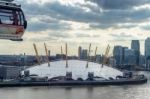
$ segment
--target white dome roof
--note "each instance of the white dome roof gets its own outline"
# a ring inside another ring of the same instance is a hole
[[[72,78],[75,79],[80,78],[78,77],[85,79],[87,79],[88,72],[93,72],[94,74],[94,76],[98,76],[108,79],[109,77],[116,78],[116,76],[121,75],[122,75],[124,74],[120,71],[116,69],[103,65],[103,66],[102,68],[101,64],[90,62],[89,61],[89,65],[87,69],[86,67],[87,61],[75,60],[68,60],[68,68],[66,68],[66,61],[64,60],[62,60],[60,61],[51,62],[50,64],[50,68],[47,63],[40,65],[39,65],[26,69],[30,71],[30,74],[35,74],[41,77],[45,77],[46,76],[50,78],[52,78],[58,76],[65,76],[66,74],[66,72],[72,72]]]

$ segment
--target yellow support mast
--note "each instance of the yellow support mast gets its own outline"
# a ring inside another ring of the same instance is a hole
[[[103,61],[102,65],[102,67],[104,63],[105,65],[107,63],[108,53],[109,55],[110,46],[108,45],[106,49]]]
[[[68,52],[67,47],[67,42],[66,44],[66,68],[68,68],[68,53],[67,50]]]
[[[33,45],[36,55],[36,58],[39,65],[41,64],[39,56],[36,45],[34,42]]]
[[[89,49],[89,50],[87,58],[87,63],[86,67],[87,69],[89,64],[89,60],[91,49],[91,44],[90,42]]]
[[[48,66],[50,66],[50,64],[48,52],[47,47],[45,42],[44,45],[46,54],[47,62],[48,62]]]

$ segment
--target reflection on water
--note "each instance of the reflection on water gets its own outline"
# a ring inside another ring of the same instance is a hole
[[[133,85],[115,86],[108,86],[90,87],[30,87],[12,88],[0,88],[0,99],[150,99],[150,83],[148,82],[147,84],[137,85]],[[144,72],[145,76],[146,74],[150,82],[150,72]]]

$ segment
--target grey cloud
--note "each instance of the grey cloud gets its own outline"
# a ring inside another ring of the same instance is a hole
[[[77,33],[75,34],[76,36],[77,37],[81,38],[84,37],[82,38],[86,37],[84,38],[88,37],[86,38],[92,37],[97,38],[95,37],[100,37],[100,35],[96,34],[92,35],[83,33]]]
[[[134,37],[130,34],[123,33],[117,34],[118,33],[114,33],[110,34],[112,37],[121,38],[131,38]]]
[[[73,36],[67,33],[62,32],[58,32],[54,31],[55,32],[49,32],[47,37],[43,37],[39,38],[40,37],[35,37],[28,39],[26,39],[26,40],[34,42],[38,42],[49,41],[56,41],[60,39],[61,38],[67,38],[71,39]]]
[[[72,38],[73,36],[71,34],[62,32],[58,32],[54,31],[55,32],[49,32],[49,36],[51,37],[58,38],[56,39],[61,38]]]
[[[103,23],[105,24],[97,23],[91,23],[90,26],[90,28],[95,29],[101,29],[99,28],[104,29],[106,29],[113,26],[113,24],[109,24]]]
[[[106,0],[105,3],[104,0],[93,0],[89,2],[95,2],[93,3],[99,4],[98,2],[104,2],[104,7],[105,8],[110,10],[99,11],[101,6],[93,6],[88,3],[87,3],[84,5],[80,4],[76,4],[76,6],[68,5],[63,5],[59,2],[57,1],[49,3],[43,4],[44,5],[36,4],[32,4],[34,3],[28,4],[27,2],[23,1],[22,5],[23,5],[24,10],[28,18],[33,17],[42,16],[46,16],[56,20],[56,22],[52,22],[52,24],[46,24],[53,20],[43,19],[43,22],[45,23],[42,23],[41,30],[48,29],[49,26],[49,29],[59,30],[64,29],[69,29],[69,23],[68,25],[64,23],[61,24],[58,22],[62,20],[67,21],[75,21],[89,24],[91,29],[97,29],[95,28],[106,29],[111,27],[118,28],[128,28],[135,27],[137,26],[133,24],[129,25],[123,25],[119,27],[118,24],[133,23],[141,23],[147,21],[150,16],[150,9],[143,9],[139,10],[129,9],[123,9],[119,8],[119,6],[123,8],[129,8],[132,6],[136,6],[148,3],[149,0],[125,0]],[[37,29],[34,27],[39,27],[37,30],[40,29],[40,25],[40,24],[36,26],[36,23],[31,23],[31,25],[33,24],[29,30],[33,29]],[[88,8],[92,11],[88,11],[88,12],[81,8],[83,7],[83,6]],[[35,10],[30,10],[33,9]]]
[[[115,10],[105,11],[101,13],[93,12],[94,11],[90,12],[86,12],[83,10],[76,8],[74,8],[70,6],[68,6],[68,10],[64,10],[60,12],[62,13],[57,12],[61,15],[58,18],[57,16],[58,19],[74,21],[89,23],[91,26],[96,27],[92,23],[98,24],[97,27],[101,28],[108,28],[114,26],[115,26],[119,23],[123,23],[134,22],[134,23],[143,22],[147,20],[150,16],[150,10],[146,9],[138,10]],[[63,13],[63,11],[65,12],[69,12],[67,13]],[[127,27],[126,25],[125,29]]]
[[[139,22],[146,21],[150,16],[150,10],[146,9],[141,9],[143,10],[122,10],[124,11],[120,10],[116,10],[118,11],[114,10],[108,11],[103,13],[102,17],[101,15],[101,21],[99,22],[108,23],[122,23],[135,22]]]
[[[106,29],[111,27],[118,28],[130,28],[135,27],[139,24],[143,22],[145,22],[149,20],[150,14],[150,10],[148,9],[143,9],[141,10],[112,10],[104,12],[103,13],[99,18],[98,20],[97,18],[97,22],[94,22],[90,24],[90,27],[93,28],[97,28]],[[122,26],[118,26],[118,24],[122,24]],[[131,23],[129,25],[125,24],[127,23]]]
[[[69,5],[68,6],[60,4],[59,2],[55,1],[56,2],[49,3],[42,5],[34,4],[30,3],[32,4],[25,3],[23,7],[25,12],[27,16],[32,15],[32,17],[36,17],[38,15],[44,15],[49,16],[53,18],[55,18],[59,20],[77,21],[82,22],[89,22],[91,19],[91,21],[97,19],[95,20],[99,19],[100,15],[99,17],[99,14],[92,12],[87,12],[82,9],[82,7],[76,7]],[[30,10],[33,9],[35,10]]]
[[[100,37],[100,35],[96,34],[91,36],[93,37],[97,38],[95,37]]]
[[[77,32],[76,37],[91,37],[89,34],[78,33]]]
[[[119,34],[117,33],[113,33],[109,35],[112,37],[112,38],[113,39],[108,41],[130,41],[134,39],[139,39],[133,35],[125,33],[121,33]]]
[[[71,29],[70,24],[64,22],[56,21],[58,20],[54,20],[50,19],[52,20],[44,19],[44,16],[43,19],[39,19],[39,21],[32,22],[28,22],[28,26],[27,30],[30,31],[34,32],[48,30],[60,30],[58,31],[62,30],[61,31],[63,30],[70,29],[70,27]]]
[[[120,25],[122,26],[117,25],[119,26],[115,25],[114,27],[115,29],[126,28],[128,29],[133,28],[138,26],[138,24],[129,24],[127,25]]]
[[[102,8],[105,9],[130,9],[135,6],[138,6],[150,3],[150,0],[85,0],[88,1],[93,2],[97,4]]]
[[[56,41],[58,39],[51,37],[43,37],[39,38],[31,38],[27,41],[38,42],[51,41]]]
[[[40,31],[46,30],[51,27],[48,26],[48,25],[42,22],[28,22],[28,26],[27,31],[37,32]]]
[[[107,40],[110,42],[122,42],[127,41],[131,41],[133,39],[114,39],[112,40]]]
[[[142,26],[139,28],[150,31],[150,25],[145,25],[143,26]]]

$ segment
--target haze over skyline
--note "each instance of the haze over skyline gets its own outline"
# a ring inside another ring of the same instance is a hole
[[[93,51],[97,45],[98,47],[98,52],[102,54],[105,50],[108,43],[112,49],[114,45],[121,45],[126,46],[130,48],[131,40],[140,40],[141,52],[144,53],[144,40],[150,36],[150,0],[31,0],[16,0],[15,2],[21,4],[26,17],[27,17],[28,25],[27,29],[23,37],[24,41],[22,42],[16,42],[5,40],[0,40],[0,48],[1,46],[0,53],[3,54],[18,54],[26,52],[28,54],[34,54],[34,52],[32,44],[36,42],[39,49],[39,53],[45,54],[43,45],[44,41],[48,45],[48,49],[52,50],[52,54],[60,53],[60,46],[65,44],[67,42],[69,46],[69,54],[77,54],[77,50],[79,45],[85,48],[89,48],[88,47],[91,42]]]

